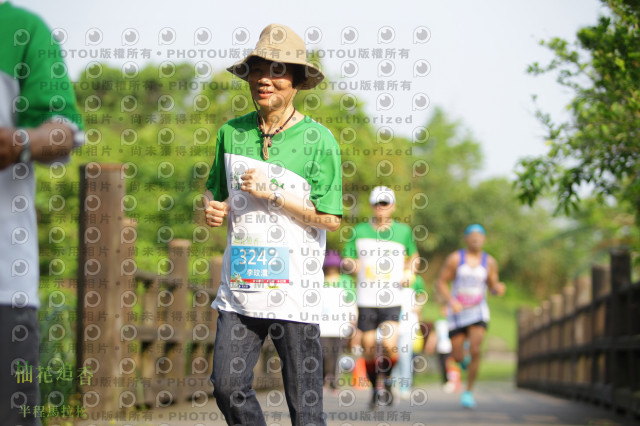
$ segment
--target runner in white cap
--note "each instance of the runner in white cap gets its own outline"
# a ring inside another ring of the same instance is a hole
[[[345,272],[357,273],[358,328],[362,331],[362,339],[367,375],[373,386],[371,406],[390,405],[392,400],[390,372],[398,359],[398,350],[397,346],[401,305],[400,289],[412,282],[418,263],[419,257],[410,226],[395,221],[392,216],[396,206],[395,194],[390,188],[380,186],[373,188],[369,200],[374,213],[370,222],[355,225],[355,235],[345,246],[343,252]],[[381,327],[383,353],[378,355],[376,332]],[[377,380],[380,373],[384,374],[385,390],[377,391]]]

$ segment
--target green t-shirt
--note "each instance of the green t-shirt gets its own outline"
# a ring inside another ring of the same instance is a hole
[[[426,287],[425,283],[423,279],[420,275],[416,274],[415,276],[415,280],[410,284],[410,288],[411,288],[417,293],[421,293],[426,291]]]
[[[413,239],[411,226],[400,223],[394,220],[389,228],[379,231],[375,230],[370,223],[365,222],[357,224],[354,229],[354,234],[350,240],[344,245],[342,257],[355,258],[359,258],[355,242],[359,239],[370,239],[380,241],[389,241],[399,243],[406,248],[405,256],[410,256],[417,252],[417,247]]]
[[[360,223],[355,226],[353,235],[345,245],[343,251],[343,258],[357,258],[360,264],[357,276],[357,301],[359,307],[386,307],[399,306],[401,302],[400,290],[404,279],[405,258],[417,252],[417,247],[413,240],[411,226],[394,221],[389,228],[382,230],[375,230],[370,223]]]
[[[221,285],[216,300],[211,304],[214,308],[253,317],[263,317],[310,323],[321,322],[323,277],[322,265],[326,243],[326,231],[296,219],[276,203],[258,198],[240,189],[240,176],[252,168],[259,170],[273,183],[281,189],[282,197],[293,196],[312,201],[318,211],[342,216],[342,188],[340,151],[337,142],[329,130],[308,117],[274,137],[268,162],[262,159],[262,141],[258,132],[256,111],[226,122],[218,131],[216,156],[206,185],[217,201],[228,200],[230,210],[227,222],[227,243],[223,260]]]
[[[305,119],[273,137],[273,143],[269,151],[269,159],[265,162],[277,165],[302,177],[307,181],[310,191],[309,197],[318,211],[338,215],[343,215],[342,200],[342,177],[339,145],[329,130],[309,117]],[[229,174],[225,168],[224,154],[232,154],[262,161],[262,142],[257,125],[257,112],[252,112],[225,123],[219,130],[217,136],[216,158],[210,171],[206,186],[212,193],[216,201],[223,201],[229,197],[228,184]],[[282,181],[275,175],[270,180],[286,191],[288,183]]]
[[[0,113],[4,108],[9,108],[16,113],[16,119],[13,125],[17,127],[36,127],[54,116],[62,116],[72,121],[82,129],[82,119],[76,108],[76,100],[58,44],[44,22],[34,14],[6,2],[0,4],[0,83],[11,91],[0,101]]]

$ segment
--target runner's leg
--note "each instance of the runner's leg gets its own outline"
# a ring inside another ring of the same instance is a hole
[[[452,351],[451,353],[455,360],[455,361],[459,363],[463,361],[465,356],[464,351],[464,343],[467,337],[466,333],[460,332],[450,337],[452,345]]]
[[[363,356],[364,356],[368,379],[370,380],[374,389],[376,385],[377,373],[375,366],[377,352],[376,329],[362,332],[362,340]]]
[[[391,373],[391,370],[397,361],[398,355],[399,322],[395,321],[386,321],[380,326],[383,331],[382,347],[384,358],[380,366],[383,372],[388,378]]]
[[[304,323],[277,320],[277,324],[281,327],[272,326],[269,332],[281,360],[282,372],[285,394],[293,426],[304,426],[308,425],[321,426],[326,424],[323,418],[322,350],[319,337],[320,333],[318,324]]]
[[[253,370],[258,360],[261,348],[267,333],[267,329],[264,324],[254,319],[231,312],[218,311],[217,332],[214,345],[213,368],[211,378],[217,405],[223,414],[228,425],[240,425],[255,426],[266,425],[266,421],[252,385],[254,376]]]
[[[467,380],[467,388],[470,392],[473,387],[479,367],[481,355],[481,345],[486,331],[485,327],[478,325],[473,325],[468,328],[469,338],[469,348],[471,356],[471,361],[468,367]]]
[[[451,356],[451,354],[438,354],[439,363],[441,371],[442,377],[442,383],[445,384],[448,382],[447,370],[446,365],[446,361],[449,356]]]

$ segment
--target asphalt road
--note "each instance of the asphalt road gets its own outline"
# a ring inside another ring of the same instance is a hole
[[[446,394],[437,384],[414,390],[411,400],[398,401],[392,406],[372,411],[368,409],[369,391],[344,389],[336,393],[325,392],[325,408],[328,426],[358,426],[362,425],[389,426],[464,425],[617,425],[638,424],[631,419],[616,414],[609,410],[583,402],[569,400],[531,391],[516,388],[510,383],[478,383],[475,395],[478,406],[473,410],[460,408],[459,394]],[[81,426],[103,425],[134,426],[209,426],[226,425],[213,399],[195,405],[187,402],[174,405],[168,408],[152,410],[138,414],[138,419],[133,417],[125,421],[107,421],[89,420],[76,423]],[[279,391],[258,393],[269,426],[286,426],[291,425],[286,405]]]

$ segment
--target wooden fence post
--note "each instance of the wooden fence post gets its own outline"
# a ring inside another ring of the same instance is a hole
[[[136,291],[136,284],[135,275],[137,271],[137,264],[135,258],[135,243],[137,239],[137,221],[124,217],[123,226],[119,236],[120,246],[120,265],[121,277],[119,289],[114,296],[117,300],[117,306],[121,312],[115,315],[117,320],[113,325],[118,333],[120,341],[117,350],[114,351],[113,356],[118,362],[118,378],[117,382],[118,402],[118,408],[127,408],[136,404],[137,370],[140,364],[140,348],[136,341],[137,331],[137,319],[134,307],[138,302]]]
[[[550,379],[550,365],[551,363],[549,359],[550,343],[550,332],[551,310],[551,304],[549,300],[545,300],[541,303],[542,315],[541,319],[542,326],[540,347],[544,358],[541,363],[541,377],[543,380],[543,389],[548,390]]]
[[[550,365],[549,370],[550,378],[549,376],[550,382],[557,391],[562,391],[562,362],[563,358],[560,354],[562,330],[563,312],[563,299],[561,294],[553,294],[550,298],[550,321],[549,331]]]
[[[632,378],[636,373],[637,362],[632,359],[638,356],[637,351],[634,355],[624,336],[631,337],[632,323],[633,319],[630,308],[631,304],[630,291],[626,292],[622,297],[622,290],[631,285],[631,263],[629,251],[622,249],[610,251],[611,273],[611,290],[610,305],[611,311],[607,318],[608,324],[607,329],[610,333],[611,343],[607,365],[608,380],[612,387],[613,393],[612,405],[614,410],[620,408],[625,409],[627,414],[631,416],[633,403],[632,390]]]
[[[123,318],[119,314],[119,292],[115,291],[124,282],[120,262],[120,236],[124,218],[122,199],[125,193],[125,186],[120,164],[106,164],[90,163],[80,167],[80,195],[78,288],[77,292],[78,308],[77,335],[77,369],[86,368],[89,373],[83,381],[78,384],[83,397],[83,405],[90,413],[98,413],[105,418],[118,412],[118,395],[115,389],[114,378],[119,377],[119,363],[113,352],[120,351],[120,328]]]
[[[185,368],[187,337],[187,293],[188,289],[190,240],[178,239],[169,242],[168,246],[170,271],[167,276],[158,278],[161,286],[156,294],[156,305],[158,309],[158,324],[157,335],[159,342],[159,352],[163,355],[156,360],[155,389],[155,406],[165,406],[183,399],[186,389]]]
[[[530,350],[531,333],[532,325],[531,323],[533,314],[530,308],[522,307],[517,310],[518,332],[518,346],[517,350],[518,354],[518,358],[516,380],[516,385],[519,387],[527,386],[530,379],[531,363],[528,361],[531,355]]]
[[[592,295],[593,299],[591,303],[591,346],[592,362],[591,377],[592,391],[590,397],[591,400],[596,401],[609,405],[612,403],[612,388],[607,377],[607,371],[609,355],[610,340],[607,336],[606,323],[607,312],[612,312],[608,308],[608,299],[606,298],[610,288],[608,267],[601,265],[594,265],[592,268]]]
[[[590,397],[590,390],[589,383],[591,383],[592,351],[590,347],[588,346],[591,340],[590,311],[590,304],[592,299],[591,286],[591,281],[586,279],[578,279],[576,282],[575,300],[574,305],[576,312],[574,334],[574,341],[576,345],[584,348],[578,358],[576,370],[577,395],[581,398],[585,399]]]
[[[561,350],[569,352],[569,356],[565,357],[562,366],[562,381],[567,388],[568,396],[572,398],[576,397],[576,368],[578,361],[578,356],[575,349],[575,344],[573,331],[575,324],[575,286],[568,285],[563,288],[563,308],[562,306],[564,321],[562,326],[561,339]]]

